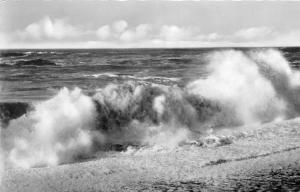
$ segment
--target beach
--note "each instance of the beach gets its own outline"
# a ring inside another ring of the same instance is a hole
[[[2,183],[2,190],[7,191],[118,191],[235,191],[255,191],[259,190],[266,191],[278,190],[285,191],[298,191],[300,179],[300,154],[300,147],[299,132],[300,119],[296,119],[277,123],[271,123],[253,128],[231,132],[232,144],[218,144],[218,142],[212,142],[206,146],[198,146],[194,144],[186,145],[172,149],[161,148],[129,149],[124,152],[109,153],[103,157],[99,157],[83,162],[50,167],[23,169],[6,169]],[[226,131],[219,132],[224,137]]]

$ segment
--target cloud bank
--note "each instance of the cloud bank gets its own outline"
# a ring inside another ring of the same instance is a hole
[[[73,26],[69,24],[63,19],[51,19],[51,18],[47,16],[41,20],[34,23],[29,24],[25,29],[17,32],[17,33],[21,39],[46,40],[44,39],[55,39],[59,40],[66,39],[70,37],[74,37],[80,35],[79,31]]]
[[[136,25],[132,25],[127,21],[123,19],[119,20],[96,27],[90,27],[82,25],[72,25],[68,19],[60,18],[53,18],[46,16],[35,22],[30,23],[22,29],[10,33],[0,32],[0,47],[3,48],[90,48],[125,48],[156,47],[204,47],[227,46],[295,46],[300,45],[300,29],[285,31],[280,31],[268,26],[255,26],[247,28],[242,28],[231,33],[222,33],[215,31],[208,33],[203,33],[200,26],[182,26],[165,24],[161,25],[147,23],[143,23]]]

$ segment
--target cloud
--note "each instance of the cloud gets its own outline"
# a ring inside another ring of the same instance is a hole
[[[118,21],[113,24],[113,28],[116,32],[121,33],[127,28],[128,24],[125,20],[121,20],[119,21]]]
[[[204,34],[199,26],[162,25],[143,23],[135,26],[131,26],[124,20],[118,20],[98,27],[92,28],[88,25],[81,25],[80,28],[72,25],[65,19],[51,18],[47,16],[40,20],[27,25],[24,29],[20,29],[10,33],[2,31],[0,31],[0,47],[21,48],[69,48],[67,47],[76,48],[80,47],[89,48],[113,48],[166,47],[189,47],[246,46],[295,46],[300,45],[300,29],[295,29],[288,31],[284,31],[270,27],[262,26],[240,29],[229,34],[214,31]]]
[[[185,28],[182,28],[175,25],[163,25],[160,31],[160,37],[165,40],[170,41],[177,41],[187,39],[190,37],[191,33],[191,31]]]
[[[120,39],[120,40],[129,42],[130,41],[134,41],[145,40],[151,38],[148,36],[150,29],[151,31],[151,26],[148,24],[140,24],[142,25],[138,25],[134,30],[127,30],[123,33],[121,34]]]
[[[135,34],[134,31],[129,30],[125,31],[125,32],[121,34],[120,39],[120,40],[125,41],[131,41],[135,38]]]
[[[66,22],[65,20],[61,19],[55,19],[53,20],[49,17],[44,17],[43,19],[37,22],[29,24],[23,31],[19,31],[19,36],[21,36],[21,38],[27,38],[39,40],[44,38],[55,39],[60,40],[69,37],[73,37],[77,35],[78,35],[79,31],[74,27]]]
[[[273,28],[267,27],[251,27],[253,28],[248,28],[239,30],[232,35],[233,36],[229,36],[226,38],[232,42],[236,42],[238,41],[240,45],[241,44],[255,46],[299,46],[300,44],[300,29],[298,28],[286,31],[278,30],[274,30]]]
[[[152,25],[146,24],[142,24],[136,27],[136,31],[135,32],[137,37],[139,38],[143,38],[147,37],[149,32],[150,32],[152,27],[150,26]]]
[[[236,36],[236,37],[248,40],[256,39],[260,39],[265,38],[273,34],[274,33],[272,29],[267,27],[251,27],[253,28],[249,28],[238,30],[240,31],[235,32],[234,36]]]
[[[111,29],[109,25],[105,25],[101,27],[96,31],[97,36],[101,39],[103,40],[108,39],[111,35]]]
[[[149,38],[148,34],[151,29],[151,25],[147,24],[141,24],[135,27],[129,27],[126,21],[122,20],[118,21],[117,21],[112,24],[111,25],[107,24],[98,28],[96,32],[96,36],[101,40],[106,41],[112,40],[117,41],[129,42],[133,41],[137,41]]]
[[[214,41],[219,40],[223,38],[223,36],[217,33],[211,33],[207,35],[198,35],[196,38],[197,40],[202,41]]]

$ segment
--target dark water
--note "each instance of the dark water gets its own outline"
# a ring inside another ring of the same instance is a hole
[[[26,101],[49,98],[61,87],[69,87],[67,88],[79,87],[87,92],[96,88],[100,88],[112,82],[117,83],[130,80],[144,82],[152,82],[160,84],[184,84],[185,81],[199,75],[200,70],[194,71],[191,69],[198,68],[203,64],[203,56],[208,50],[164,50],[157,49],[153,50],[133,50],[128,50],[26,50],[16,51],[26,54],[22,56],[1,57],[0,73],[2,85],[1,99],[13,101],[18,100]],[[57,65],[49,66],[17,66],[16,62],[23,60],[32,60],[35,59],[43,59],[54,62]]]
[[[183,86],[188,82],[194,79],[204,78],[207,71],[205,70],[206,56],[213,51],[218,51],[221,49],[120,49],[113,49],[107,50],[103,49],[93,50],[2,50],[0,60],[0,81],[2,85],[2,90],[0,94],[1,101],[28,101],[43,100],[52,97],[60,88],[65,87],[72,88],[79,87],[87,93],[91,92],[97,88],[103,87],[110,83],[118,83],[126,81],[135,81],[143,83],[148,83],[148,82],[167,85],[174,85]],[[292,66],[297,67],[300,63],[300,48],[280,48]],[[30,61],[37,59],[41,59],[55,63],[50,65],[41,66],[37,64],[29,65],[17,65],[21,61]]]

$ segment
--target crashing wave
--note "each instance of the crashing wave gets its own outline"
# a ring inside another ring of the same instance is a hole
[[[183,89],[176,86],[166,86],[148,83],[144,84],[132,81],[119,84],[111,84],[101,89],[97,89],[91,97],[84,95],[78,88],[72,91],[65,88],[60,91],[57,96],[47,101],[35,105],[33,110],[26,115],[12,121],[7,129],[3,130],[4,147],[10,162],[15,165],[23,167],[28,167],[44,165],[53,165],[73,161],[82,156],[90,156],[107,145],[174,146],[202,137],[209,131],[224,128],[258,124],[292,118],[299,116],[300,110],[299,92],[300,84],[300,73],[292,69],[280,51],[271,49],[263,49],[261,50],[239,51],[233,50],[219,51],[212,53],[208,56],[208,65],[209,75],[204,79],[199,79],[188,84]],[[205,146],[211,143],[231,143],[227,138],[214,138],[211,132],[203,141]]]

